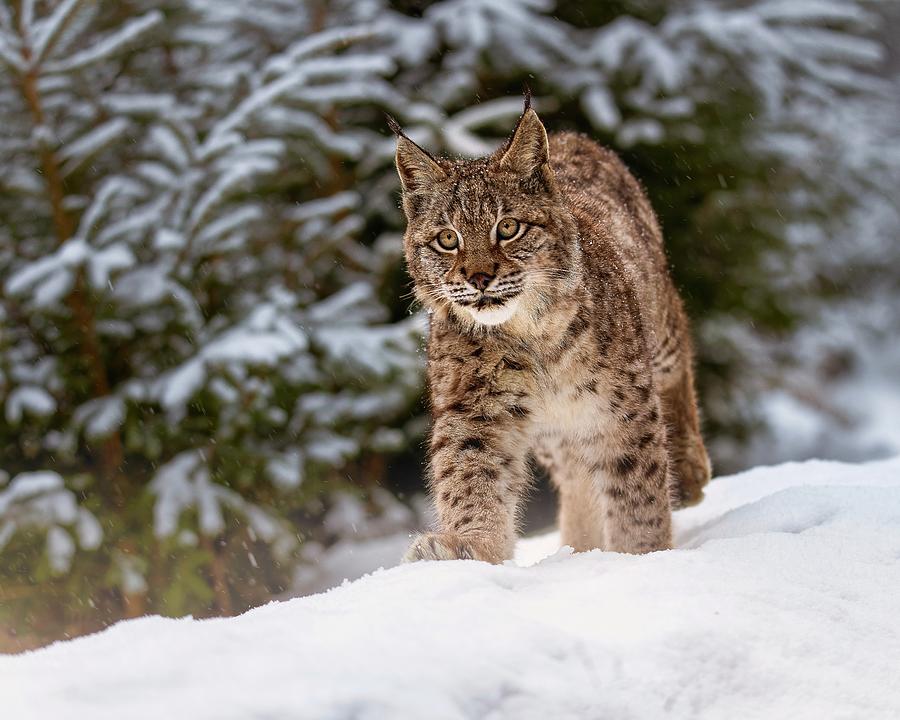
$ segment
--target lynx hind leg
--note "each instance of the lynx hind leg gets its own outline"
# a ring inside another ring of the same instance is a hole
[[[666,422],[671,469],[674,481],[673,494],[673,506],[677,508],[694,505],[702,501],[704,488],[711,477],[711,464],[701,434],[698,409],[694,389],[693,372],[688,361],[677,373],[662,394],[663,409]]]
[[[555,448],[547,441],[543,446],[535,450],[535,456],[538,461],[548,472],[551,482],[557,490],[559,505],[558,523],[562,545],[571,547],[578,552],[603,548],[603,511],[600,495],[595,479],[586,468],[580,468],[566,453],[562,448]]]

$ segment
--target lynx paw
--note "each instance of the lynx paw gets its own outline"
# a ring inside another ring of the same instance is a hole
[[[675,509],[688,507],[698,504],[704,497],[703,489],[711,477],[711,465],[705,449],[702,445],[697,449],[684,457],[678,459],[674,464],[675,483],[673,505]]]
[[[448,534],[436,534],[430,533],[417,536],[412,543],[402,562],[413,562],[423,560],[440,560],[477,559],[476,555],[470,545],[456,536]]]

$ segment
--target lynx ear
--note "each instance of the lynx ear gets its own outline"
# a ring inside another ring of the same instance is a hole
[[[543,169],[549,170],[549,145],[546,130],[530,103],[526,100],[525,110],[519,121],[504,153],[501,157],[499,163],[501,169],[511,171],[523,176],[530,176]]]
[[[386,116],[389,127],[397,136],[396,165],[404,193],[414,193],[426,190],[433,185],[447,178],[447,174],[434,159],[431,155],[417,145],[405,135],[397,122],[391,116]]]
[[[411,192],[421,191],[437,183],[447,179],[447,174],[429,154],[405,136],[398,137],[396,156],[396,165],[404,191]]]

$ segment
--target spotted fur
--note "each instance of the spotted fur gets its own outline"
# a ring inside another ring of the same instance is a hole
[[[699,502],[711,471],[700,432],[693,382],[689,326],[679,297],[669,277],[659,224],[641,188],[615,154],[583,136],[566,132],[549,136],[528,102],[511,139],[493,155],[475,160],[436,159],[398,132],[397,162],[408,225],[404,240],[407,262],[420,300],[431,311],[428,370],[433,419],[430,447],[431,481],[439,522],[437,531],[417,537],[405,559],[478,559],[498,563],[512,556],[521,496],[529,484],[529,457],[534,457],[548,470],[559,494],[562,541],[580,551],[597,548],[638,554],[671,547],[671,507]],[[503,232],[516,230],[515,238],[500,238],[497,227],[504,218]]]

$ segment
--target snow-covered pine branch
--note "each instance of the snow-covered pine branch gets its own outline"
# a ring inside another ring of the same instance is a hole
[[[32,67],[39,67],[47,58],[53,50],[54,46],[69,24],[87,0],[64,0],[55,9],[50,16],[42,20],[36,29],[33,41],[32,62]]]
[[[64,74],[85,69],[89,66],[106,61],[139,42],[143,40],[148,33],[162,24],[164,19],[162,13],[154,11],[128,21],[120,28],[100,38],[94,40],[89,48],[75,53],[67,57],[49,61],[43,64],[42,71],[48,74]]]
[[[97,550],[104,536],[100,524],[92,513],[78,504],[75,494],[66,488],[62,476],[52,471],[19,473],[4,487],[0,487],[0,553],[17,532],[36,529],[44,534],[46,545],[46,553],[51,571],[56,575],[68,571],[76,550],[76,541],[84,550]]]

